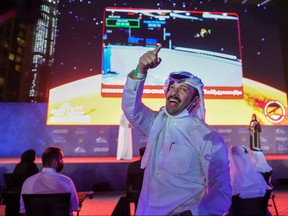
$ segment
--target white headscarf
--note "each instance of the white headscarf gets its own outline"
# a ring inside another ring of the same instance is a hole
[[[178,72],[171,72],[167,80],[165,81],[164,86],[164,91],[165,95],[166,95],[168,91],[171,84],[176,83],[186,83],[192,86],[198,91],[200,99],[200,103],[199,103],[193,108],[191,113],[192,113],[193,116],[196,116],[202,120],[205,121],[205,111],[206,113],[204,102],[204,94],[203,87],[204,85],[200,79],[189,72],[184,71],[180,71]],[[187,106],[190,107],[190,106],[191,105]]]
[[[253,148],[253,149],[249,151],[249,154],[252,162],[255,166],[257,171],[261,173],[268,173],[272,171],[272,167],[268,164],[263,153],[261,149],[257,148]]]
[[[230,168],[231,181],[232,189],[232,195],[237,195],[238,193],[241,198],[249,198],[264,197],[267,188],[269,188],[265,181],[263,176],[258,172],[257,172],[255,167],[252,163],[247,151],[244,147],[237,145],[232,145],[229,150]]]

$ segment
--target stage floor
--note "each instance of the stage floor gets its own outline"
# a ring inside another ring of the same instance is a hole
[[[64,157],[64,162],[68,164],[69,163],[114,163],[129,163],[139,159],[141,157],[137,156],[134,156],[133,159],[129,160],[117,160],[116,157],[111,156],[109,157],[102,157],[99,156],[95,157]],[[15,164],[19,163],[20,159],[21,158],[0,158],[0,164]],[[265,155],[267,161],[268,160],[288,160],[288,155],[273,155],[269,154],[271,155]],[[41,164],[41,158],[37,158],[35,162]]]
[[[138,156],[134,156],[133,159],[129,160],[117,160],[116,157],[106,157],[99,156],[95,157],[64,157],[64,162],[68,164],[69,163],[129,163],[139,159],[141,158]],[[0,158],[0,164],[16,164],[20,162],[20,158]],[[36,158],[35,162],[41,164],[42,162],[40,157]]]

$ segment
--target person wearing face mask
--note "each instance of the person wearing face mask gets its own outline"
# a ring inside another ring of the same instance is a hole
[[[34,175],[26,179],[22,187],[20,202],[20,213],[25,215],[25,208],[24,203],[22,198],[22,194],[37,194],[60,193],[71,193],[71,201],[70,208],[71,216],[73,211],[77,211],[79,208],[79,202],[76,189],[74,184],[71,178],[60,173],[64,167],[64,163],[63,159],[64,155],[60,147],[48,147],[42,155],[42,160],[43,168],[41,172]]]
[[[141,163],[141,168],[145,169],[143,183],[137,208],[136,215],[222,215],[230,209],[232,192],[230,178],[228,150],[221,135],[214,129],[205,123],[205,113],[203,83],[199,78],[186,71],[172,72],[164,84],[164,92],[167,104],[158,111],[153,111],[142,103],[142,96],[146,77],[149,69],[155,68],[162,62],[158,55],[162,45],[158,43],[155,49],[147,52],[140,57],[136,69],[129,73],[125,84],[122,99],[122,109],[132,126],[147,136],[146,150]]]
[[[258,122],[256,114],[252,114],[252,118],[248,127],[249,132],[250,136],[250,150],[257,149],[261,149],[260,138],[260,134],[262,131],[262,129],[260,123]]]

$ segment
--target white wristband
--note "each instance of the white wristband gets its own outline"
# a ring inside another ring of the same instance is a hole
[[[147,74],[138,73],[140,72],[136,69],[134,71],[134,76],[140,79],[146,78]]]

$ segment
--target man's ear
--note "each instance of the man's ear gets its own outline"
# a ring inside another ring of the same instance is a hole
[[[55,168],[56,169],[58,165],[58,163],[56,159],[54,159],[51,164],[51,168]]]
[[[194,98],[192,102],[192,107],[194,107],[200,102],[200,98],[201,97],[198,96],[194,97]]]

